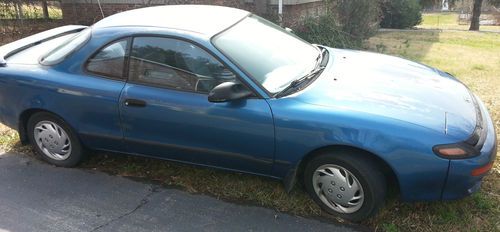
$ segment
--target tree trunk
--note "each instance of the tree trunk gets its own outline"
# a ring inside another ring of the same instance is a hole
[[[43,14],[44,19],[49,19],[49,15],[47,2],[46,0],[42,0],[42,4]]]
[[[21,21],[24,17],[23,6],[21,2],[19,1],[18,0],[15,4],[16,9],[17,19],[21,19]]]
[[[15,15],[15,19],[19,19],[20,18],[19,13],[18,7],[17,3],[14,3]]]
[[[471,24],[469,30],[474,31],[478,31],[480,26],[480,20],[481,8],[483,0],[474,0],[472,16],[471,20]]]

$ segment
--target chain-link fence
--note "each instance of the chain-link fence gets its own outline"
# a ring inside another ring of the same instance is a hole
[[[27,0],[23,1],[17,0],[5,0],[0,3],[0,19],[62,19],[62,14],[59,1]]]
[[[62,24],[62,11],[60,5],[60,1],[36,0],[4,0],[0,2],[0,45],[22,37],[45,30],[58,26]]]
[[[119,12],[143,7],[163,5],[192,4],[219,5],[243,9],[257,14],[273,21],[279,22],[278,11],[278,1],[270,0],[0,0],[0,44],[5,43],[41,31],[65,24],[91,25],[105,17]],[[297,1],[284,2],[282,22],[284,26],[295,28],[302,21],[307,17],[314,17],[324,14],[326,3],[330,0],[295,0]]]
[[[254,11],[255,4],[246,0],[98,0],[61,0],[61,8],[64,13],[64,21],[69,24],[73,24],[90,25],[100,20],[104,17],[120,12],[144,7],[166,5],[191,4],[220,5]]]

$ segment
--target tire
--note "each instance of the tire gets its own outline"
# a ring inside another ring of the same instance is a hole
[[[72,129],[60,118],[50,113],[44,112],[40,112],[32,115],[29,119],[27,125],[27,133],[31,144],[36,154],[40,156],[47,162],[60,167],[73,167],[83,160],[84,156],[84,150],[78,138]]]
[[[325,211],[331,214],[353,222],[358,222],[367,219],[376,214],[383,204],[385,200],[387,186],[385,177],[381,171],[375,166],[373,161],[363,157],[355,152],[345,151],[323,153],[314,158],[307,163],[304,170],[304,184],[308,193],[317,204]]]

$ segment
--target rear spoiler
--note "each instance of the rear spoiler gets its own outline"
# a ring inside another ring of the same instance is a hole
[[[7,63],[5,59],[21,51],[37,45],[49,40],[68,34],[75,33],[87,28],[87,26],[75,25],[69,25],[65,26],[59,27],[49,30],[35,34],[30,36],[10,43],[0,47],[0,67],[4,67]]]

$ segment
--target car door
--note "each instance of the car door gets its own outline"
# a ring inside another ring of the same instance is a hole
[[[63,115],[66,120],[78,120],[72,124],[78,126],[79,135],[85,145],[94,149],[117,151],[123,151],[123,135],[119,110],[119,98],[126,83],[126,76],[124,72],[130,39],[124,38],[109,43],[98,49],[85,62],[83,71],[74,76],[65,74],[64,79],[74,87],[72,88],[68,86],[63,87],[59,86],[58,93],[63,95],[58,96],[57,101],[61,101],[60,105],[64,105],[71,104],[71,116]],[[89,53],[75,55],[68,63],[76,63],[81,59],[85,59]],[[102,45],[99,40],[98,46]]]
[[[270,108],[266,100],[253,97],[248,99],[223,103],[213,103],[208,101],[208,92],[218,84],[228,81],[239,81],[237,76],[209,53],[195,44],[182,40],[160,37],[134,37],[129,64],[129,80],[122,93],[120,109],[125,140],[130,150],[134,153],[199,164],[262,174],[270,174],[274,156],[274,126]]]

